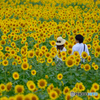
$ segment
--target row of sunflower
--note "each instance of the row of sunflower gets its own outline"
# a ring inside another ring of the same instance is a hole
[[[72,97],[70,96],[70,92],[81,92],[85,90],[85,88],[83,84],[84,83],[79,82],[81,83],[76,83],[72,90],[67,86],[64,87],[63,91],[57,87],[55,88],[53,84],[51,84],[47,87],[47,81],[44,79],[40,79],[38,82],[38,88],[36,88],[36,86],[34,82],[32,81],[28,81],[27,84],[26,84],[30,92],[31,91],[33,92],[26,95],[23,95],[23,94],[25,91],[25,89],[23,85],[16,85],[14,88],[14,92],[17,93],[16,96],[13,96],[9,97],[9,100],[20,100],[18,99],[23,100],[39,100],[39,98],[36,94],[36,93],[38,89],[39,88],[43,89],[44,92],[46,87],[48,88],[47,89],[48,94],[47,97],[51,97],[49,98],[54,99],[60,98],[58,97],[62,95],[65,96],[65,100],[70,100]],[[0,89],[2,92],[0,94],[1,96],[3,91],[11,91],[11,88],[13,88],[12,85],[11,81],[10,83],[9,81],[6,85],[2,84],[0,84]],[[99,84],[95,83],[93,84],[92,85],[92,86],[90,90],[87,90],[87,93],[95,92],[99,90]],[[97,96],[91,96],[95,99],[99,99],[100,93],[99,95],[99,92]],[[76,95],[74,98],[73,96],[73,100],[79,99],[82,100],[81,98]],[[0,99],[3,100],[8,100],[8,97],[4,96]],[[89,98],[91,98],[89,94],[88,97]],[[63,83],[62,84],[63,86]]]
[[[2,0],[0,3],[0,100],[50,100],[56,100],[54,99],[63,100],[78,100],[95,99],[100,100],[100,90],[99,86],[100,80],[99,81],[100,73],[99,75],[100,47],[99,43],[100,35],[100,7],[99,9],[100,4],[100,0],[95,1],[91,0],[82,0],[84,1],[78,0],[49,0],[50,1],[44,0]],[[80,57],[78,52],[74,52],[74,55],[71,55],[73,46],[75,42],[74,38],[76,34],[80,34],[84,36],[84,41],[87,45],[90,53],[89,57],[86,52],[82,52],[82,58],[87,59],[85,63],[81,65],[81,69],[77,72],[77,67],[80,62]],[[57,36],[61,36],[66,39],[65,47],[67,50],[67,52],[63,52],[57,51],[55,47],[56,43]],[[79,92],[96,92],[99,94],[96,96],[84,96],[80,97],[77,95],[71,98],[70,91]],[[56,61],[53,61],[56,55],[63,60],[63,64],[58,67]]]

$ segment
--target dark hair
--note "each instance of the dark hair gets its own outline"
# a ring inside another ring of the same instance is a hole
[[[77,35],[76,34],[75,39],[79,41],[79,43],[83,43],[83,39],[84,39],[82,35]]]
[[[62,45],[57,45],[57,50],[60,49],[58,50],[62,50],[64,46],[64,44]]]

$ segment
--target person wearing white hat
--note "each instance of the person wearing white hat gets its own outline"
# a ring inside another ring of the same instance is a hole
[[[65,51],[67,51],[65,47],[64,46],[64,45],[66,41],[66,40],[61,37],[58,37],[57,39],[56,46],[55,46],[57,49],[57,51],[60,50],[60,52]],[[57,61],[59,60],[61,61],[63,60],[56,55]]]

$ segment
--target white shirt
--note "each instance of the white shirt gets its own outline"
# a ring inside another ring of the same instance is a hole
[[[73,55],[74,51],[78,51],[81,59],[82,61],[82,56],[81,55],[84,50],[84,44],[82,43],[76,43],[72,48],[72,53]],[[87,45],[85,43],[85,51],[88,55],[89,57],[89,53]],[[86,59],[83,59],[83,63],[85,60]]]
[[[62,50],[60,50],[60,52],[65,51],[67,51],[65,47],[64,46]],[[57,61],[60,60],[62,61],[63,60],[56,55],[55,57],[57,57]],[[55,46],[56,48],[58,47],[56,46]]]

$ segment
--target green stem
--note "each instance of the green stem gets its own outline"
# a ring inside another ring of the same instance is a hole
[[[96,78],[98,81],[98,70],[96,70]]]
[[[70,76],[72,76],[72,74],[71,67],[69,71],[70,71]],[[70,84],[72,84],[72,79],[70,79]]]
[[[5,84],[6,82],[6,73],[7,69],[6,71],[6,65],[5,68]]]
[[[24,69],[23,71],[23,78],[24,80],[25,74]],[[24,85],[24,81],[23,80],[23,85]]]

